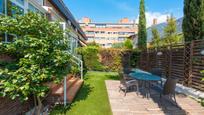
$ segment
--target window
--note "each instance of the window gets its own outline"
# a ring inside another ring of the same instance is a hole
[[[9,34],[7,36],[7,41],[5,42],[13,42],[15,40],[16,36],[17,35]]]
[[[23,6],[24,6],[24,0],[16,0],[17,2]]]
[[[16,17],[14,16],[16,15],[23,15],[24,13],[24,9],[14,3],[10,1],[8,1],[7,6],[7,12],[8,16]]]
[[[102,31],[99,33],[104,34],[105,34],[105,31]]]
[[[3,33],[4,34],[0,34],[0,42],[13,42],[17,37],[17,36],[13,34],[9,34]]]
[[[99,34],[101,32],[97,31],[96,30],[95,34]]]
[[[96,24],[95,26],[98,28],[105,28],[106,26],[106,24]]]
[[[28,3],[28,11],[33,12],[35,12],[41,14],[43,17],[44,14],[34,6],[30,3]]]
[[[107,46],[112,46],[112,43],[108,43]]]
[[[118,34],[118,32],[113,32],[113,34]]]
[[[127,33],[125,32],[119,32],[119,35],[125,35]]]
[[[70,44],[69,45],[70,49],[69,50],[72,54],[76,54],[77,52],[76,53],[76,49],[78,46],[78,40],[77,40],[73,37],[68,38],[70,39]]]
[[[0,0],[0,14],[4,14],[4,10],[5,6],[4,8],[5,4],[5,1],[4,0]]]
[[[110,40],[114,40],[118,38],[111,37],[107,39]]]
[[[100,44],[100,46],[105,46],[105,44]]]
[[[28,6],[28,10],[34,12],[38,12],[38,9],[31,4],[29,2]]]
[[[36,0],[36,1],[38,4],[43,5],[43,0]]]
[[[94,38],[88,38],[88,41],[92,42],[93,40],[94,42]]]
[[[85,33],[90,34],[94,34],[94,31],[88,31]]]
[[[5,38],[5,34],[4,33],[2,34],[1,32],[0,37],[0,42],[2,42],[6,41]]]
[[[122,37],[120,37],[119,36],[118,41],[124,41],[126,39]]]
[[[94,38],[97,40],[98,40],[102,39],[99,37]]]

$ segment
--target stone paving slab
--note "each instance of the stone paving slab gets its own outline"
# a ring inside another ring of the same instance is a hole
[[[108,80],[106,81],[105,81],[108,94],[109,100],[111,107],[113,115],[204,115],[204,107],[202,107],[199,103],[192,99],[186,96],[178,94],[179,95],[176,95],[177,102],[180,107],[180,109],[176,106],[172,104],[169,100],[165,99],[163,100],[162,105],[159,98],[159,95],[152,96],[148,99],[143,97],[140,93],[138,96],[136,92],[128,92],[126,96],[124,96],[124,92],[119,92],[119,89],[120,81]],[[154,94],[157,94],[155,91]]]

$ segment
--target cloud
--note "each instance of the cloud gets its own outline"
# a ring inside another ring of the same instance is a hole
[[[150,27],[153,23],[153,19],[157,19],[157,23],[159,24],[160,23],[166,22],[167,18],[167,16],[170,16],[170,14],[163,13],[157,12],[147,12],[145,13],[146,15],[147,27]],[[136,21],[139,22],[139,16],[138,16]]]

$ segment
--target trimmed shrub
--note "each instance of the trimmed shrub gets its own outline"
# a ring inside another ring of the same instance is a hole
[[[78,51],[82,56],[83,57],[84,65],[87,70],[98,71],[102,71],[104,70],[104,66],[99,62],[99,54],[98,56],[99,51],[99,47],[97,46],[86,46],[88,47],[79,48]]]

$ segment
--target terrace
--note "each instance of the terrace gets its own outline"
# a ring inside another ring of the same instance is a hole
[[[177,105],[175,103],[171,98],[165,97],[161,99],[159,90],[160,84],[154,86],[153,84],[149,87],[150,93],[150,98],[146,97],[147,92],[141,84],[138,92],[134,87],[128,91],[126,95],[124,91],[120,91],[121,81],[120,75],[116,72],[97,72],[92,71],[88,72],[85,76],[84,84],[72,104],[65,111],[61,111],[63,107],[58,107],[51,112],[53,114],[64,112],[70,114],[76,115],[81,112],[85,114],[93,114],[102,115],[106,112],[106,115],[125,115],[129,114],[138,115],[145,114],[150,115],[154,114],[181,115],[199,115],[204,114],[204,109],[200,103],[203,96],[203,87],[202,76],[200,72],[203,66],[202,63],[196,63],[203,60],[202,47],[204,43],[202,39],[198,41],[193,41],[184,45],[175,45],[171,48],[168,46],[156,49],[150,49],[137,54],[137,69],[139,68],[148,73],[154,68],[160,68],[161,72],[161,79],[163,82],[162,87],[164,87],[165,81],[169,78],[177,79],[178,81],[175,88]],[[98,55],[100,55],[102,64],[112,69],[115,67],[117,61],[113,61],[115,57],[121,56],[121,62],[124,68],[129,68],[132,63],[130,59],[134,55],[135,55],[132,51],[128,50],[123,51],[117,55],[116,52],[121,52],[116,49],[101,49]],[[137,71],[133,67],[131,72]],[[188,78],[188,75],[193,76]],[[122,69],[118,72],[122,72]],[[136,77],[135,80],[139,80]],[[127,74],[130,76],[132,74]],[[185,67],[189,67],[188,69]]]
[[[176,19],[167,17],[167,23],[162,24],[163,34],[155,28],[146,29],[145,5],[144,0],[140,0],[140,19],[138,28],[134,25],[136,34],[138,29],[138,35],[133,35],[130,31],[132,37],[128,38],[122,38],[123,43],[109,44],[110,48],[104,48],[94,42],[89,44],[85,42],[86,36],[77,23],[71,13],[65,5],[62,0],[55,1],[47,0],[48,6],[37,6],[44,12],[29,12],[28,4],[35,4],[34,0],[31,2],[27,1],[21,5],[16,1],[4,0],[0,6],[4,9],[0,13],[5,16],[0,16],[0,51],[0,115],[25,114],[39,115],[44,114],[58,115],[62,114],[81,115],[139,115],[143,114],[150,115],[154,114],[157,115],[200,115],[204,114],[204,77],[204,47],[203,32],[200,28],[204,27],[200,22],[204,21],[198,18],[203,16],[203,11],[197,8],[204,7],[198,2],[193,4],[195,8],[185,12],[182,33],[181,31],[177,32]],[[20,15],[11,8],[10,11],[6,9],[10,4],[26,10]],[[193,17],[187,17],[190,13],[195,14],[194,9],[198,10],[197,18]],[[152,36],[148,39],[146,34],[152,29]],[[106,32],[120,35],[120,30],[116,31]],[[185,11],[192,4],[185,2]],[[49,11],[51,11],[49,15],[51,19],[47,19],[44,15],[48,15]],[[113,37],[97,37],[109,40]],[[62,22],[58,23],[55,19],[57,16]],[[191,23],[190,18],[199,24]],[[96,31],[102,35],[107,33]],[[11,41],[7,40],[12,37]],[[179,20],[179,28],[181,24]],[[106,29],[106,26],[101,27]],[[188,28],[192,29],[189,32]],[[52,13],[56,14],[55,17]]]

